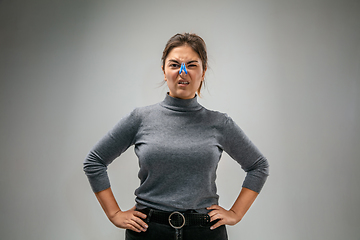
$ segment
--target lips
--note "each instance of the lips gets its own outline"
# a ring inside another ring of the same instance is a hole
[[[187,81],[180,80],[178,83],[180,85],[187,85],[190,83]]]

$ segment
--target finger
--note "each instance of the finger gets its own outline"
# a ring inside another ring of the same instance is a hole
[[[220,206],[216,205],[213,205],[211,206],[206,209],[210,210],[214,209],[212,210],[219,209],[220,209]]]
[[[138,220],[133,219],[128,223],[131,225],[137,229],[137,230],[141,232],[142,231],[146,231],[146,228],[142,227],[137,221]]]
[[[222,218],[220,214],[216,214],[211,217],[210,218],[210,222],[212,222],[216,220],[221,220]]]
[[[217,214],[217,211],[215,210],[213,210],[211,211],[207,214],[211,217]]]
[[[143,220],[139,218],[135,218],[134,221],[138,224],[144,229],[146,230],[148,227],[148,226]]]
[[[134,211],[133,215],[137,217],[139,217],[143,219],[146,219],[147,217],[148,216],[143,213],[138,211]]]
[[[209,218],[212,218],[220,213],[219,211],[215,210],[212,211],[207,214],[211,217]]]
[[[219,227],[220,226],[224,225],[224,221],[222,220],[219,221],[215,224],[210,227],[211,230],[213,230]]]
[[[139,233],[142,232],[142,231],[136,228],[132,225],[130,225],[126,228],[131,230]]]
[[[124,228],[127,229],[137,232],[141,232],[142,231],[141,228],[137,228],[135,223],[131,220],[129,220],[128,222],[127,220],[127,224],[126,222]]]

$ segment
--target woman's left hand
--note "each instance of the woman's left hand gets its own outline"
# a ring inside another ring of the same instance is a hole
[[[218,205],[211,205],[213,206],[207,208],[208,210],[212,210],[212,211],[208,213],[211,222],[219,219],[220,220],[209,229],[213,229],[212,230],[222,225],[234,225],[238,223],[241,219],[241,217],[236,214],[233,210],[227,210],[223,208]]]

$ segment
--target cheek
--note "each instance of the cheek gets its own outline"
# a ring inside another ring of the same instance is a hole
[[[168,74],[168,79],[171,80],[176,80],[178,76],[178,72],[176,71],[170,71],[172,72],[168,72],[167,76]]]
[[[200,80],[201,82],[202,76],[202,71],[194,71],[190,73],[191,78],[194,80]]]

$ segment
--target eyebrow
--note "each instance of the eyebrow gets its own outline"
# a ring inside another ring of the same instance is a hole
[[[194,62],[197,63],[199,62],[196,60],[192,60],[188,62],[187,63],[187,64],[194,63]],[[172,59],[171,59],[168,61],[178,63],[179,65],[180,62],[176,60]]]
[[[188,62],[187,63],[187,64],[194,63],[194,62],[197,63],[199,62],[197,60],[193,60]]]

